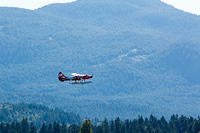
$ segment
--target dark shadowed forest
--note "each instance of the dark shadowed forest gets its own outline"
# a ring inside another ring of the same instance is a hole
[[[200,118],[187,117],[183,116],[174,115],[173,114],[168,122],[163,116],[159,119],[151,115],[149,118],[144,118],[140,115],[137,119],[129,120],[120,120],[120,118],[119,117],[114,120],[108,121],[106,118],[104,121],[94,124],[88,120],[84,120],[82,126],[78,124],[73,124],[59,123],[55,121],[53,123],[49,124],[44,124],[44,122],[40,128],[39,128],[35,125],[33,123],[29,123],[27,119],[23,119],[23,120],[19,122],[5,123],[1,122],[0,127],[0,133],[199,133],[200,131]]]

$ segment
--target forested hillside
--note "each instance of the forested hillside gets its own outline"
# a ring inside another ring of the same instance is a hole
[[[78,0],[75,2],[64,4],[53,4],[33,11],[16,8],[0,8],[0,101],[10,103],[19,103],[23,102],[43,104],[52,107],[58,107],[65,110],[74,112],[84,117],[114,118],[119,116],[124,119],[140,115],[147,116],[151,114],[168,117],[176,113],[194,116],[199,115],[200,109],[200,73],[199,69],[200,65],[200,40],[199,36],[200,30],[200,17],[176,9],[157,0]],[[60,70],[67,75],[73,72],[79,73],[94,74],[93,83],[84,86],[70,85],[66,83],[62,83],[57,80],[57,75]]]
[[[75,124],[67,125],[69,124],[55,122],[52,124],[43,124],[41,128],[37,128],[33,123],[29,123],[26,118],[25,120],[24,118],[21,122],[5,123],[1,123],[0,126],[0,132],[6,133],[199,133],[200,131],[200,118],[196,119],[192,117],[186,117],[184,116],[178,117],[178,115],[172,115],[169,121],[167,121],[163,116],[159,119],[151,115],[149,118],[144,118],[140,116],[136,119],[132,120],[128,120],[128,119],[124,121],[120,120],[120,118],[116,118],[115,120],[108,121],[107,119],[97,124],[90,124],[90,122],[87,124],[82,124],[81,128],[86,130],[81,130],[81,132],[80,131],[80,125]],[[90,132],[86,129],[88,129],[91,128]]]
[[[75,124],[80,124],[81,120],[81,118],[77,115],[73,113],[66,112],[62,110],[55,108],[57,109],[51,109],[47,107],[41,105],[35,104],[28,104],[22,103],[24,104],[0,104],[0,122],[8,123],[13,122],[19,122],[24,118],[26,118],[28,122],[30,122],[34,123],[37,127],[41,127],[43,123],[48,124],[52,123],[55,121],[60,122],[58,123]]]

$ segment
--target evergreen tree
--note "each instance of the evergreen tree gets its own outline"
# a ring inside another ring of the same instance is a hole
[[[21,132],[21,126],[19,122],[18,121],[15,125],[16,132],[19,133]]]
[[[192,126],[192,133],[200,133],[200,121],[195,121],[193,125]]]
[[[101,127],[100,125],[95,128],[97,130],[94,131],[93,129],[94,133],[103,133],[102,125]]]
[[[82,125],[80,131],[80,133],[93,133],[91,126],[91,122],[89,120],[85,120]]]
[[[0,133],[4,133],[4,123],[2,121],[0,124]]]
[[[28,133],[29,131],[29,124],[27,119],[23,119],[21,122],[21,133]]]
[[[68,133],[78,133],[80,131],[80,127],[78,125],[74,124],[73,124],[71,125],[70,125],[68,129]]]
[[[45,124],[43,122],[43,124],[39,132],[40,133],[47,133],[47,128]]]
[[[111,133],[114,133],[115,131],[115,124],[113,120],[112,120],[110,125],[110,129]]]
[[[120,118],[118,118],[120,117],[116,118],[115,123],[115,133],[121,133],[121,130],[122,126]]]
[[[33,123],[31,123],[30,126],[29,133],[37,133],[37,129]]]
[[[67,125],[63,123],[61,127],[61,133],[68,133],[67,129]]]
[[[105,119],[102,123],[102,133],[111,133],[107,119]]]
[[[125,133],[130,133],[131,132],[130,129],[130,124],[129,120],[125,120],[125,125],[124,123],[125,127]]]
[[[53,133],[60,133],[60,125],[56,122],[54,120],[53,127]]]
[[[47,129],[47,133],[54,133],[52,124],[49,124],[48,128]]]

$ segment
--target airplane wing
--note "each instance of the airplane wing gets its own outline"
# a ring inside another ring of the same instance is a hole
[[[76,76],[78,74],[76,73],[71,73],[71,76]]]
[[[82,77],[86,75],[84,74],[72,73],[71,76],[75,76]]]

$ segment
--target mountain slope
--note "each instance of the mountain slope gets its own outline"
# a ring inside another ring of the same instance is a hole
[[[59,122],[60,123],[75,124],[73,123],[80,124],[81,120],[79,116],[72,113],[65,112],[61,110],[57,109],[51,109],[47,107],[41,105],[33,104],[28,104],[22,103],[20,104],[1,104],[0,107],[0,121],[3,122],[18,122],[22,120],[23,118],[27,118],[28,121],[33,123],[40,127],[44,123],[49,124],[55,121]]]
[[[0,91],[1,101],[6,102],[33,102],[45,104],[58,107],[81,114],[82,116],[95,117],[113,117],[120,116],[124,118],[136,116],[139,114],[148,115],[152,113],[156,115],[165,115],[169,116],[173,113],[178,113],[192,115],[197,115],[200,109],[197,102],[198,101],[199,83],[198,76],[200,73],[197,67],[199,63],[199,46],[200,40],[198,35],[200,30],[200,17],[177,10],[157,0],[148,1],[146,0],[123,1],[105,0],[81,0],[68,4],[53,4],[34,11],[12,8],[0,8],[0,42],[1,46],[0,53]],[[85,86],[72,86],[65,83],[60,83],[57,79],[57,75],[60,70],[66,73],[76,72],[94,74],[93,84],[89,84]],[[196,108],[192,112],[190,108]]]

